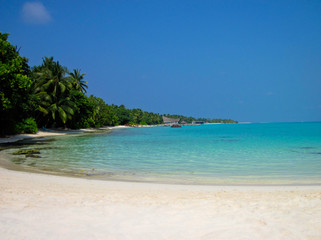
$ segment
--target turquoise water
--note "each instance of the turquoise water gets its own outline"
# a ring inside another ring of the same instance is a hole
[[[321,123],[266,123],[184,126],[178,129],[166,127],[138,128],[123,129],[115,130],[105,134],[93,135],[67,136],[56,138],[44,145],[40,145],[42,158],[36,159],[29,158],[19,163],[28,167],[49,171],[60,172],[95,178],[118,180],[164,182],[195,184],[321,184]]]

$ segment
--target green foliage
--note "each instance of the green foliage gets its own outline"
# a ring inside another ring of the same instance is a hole
[[[8,34],[4,34],[0,33],[0,127],[1,125],[0,135],[11,134],[15,132],[15,124],[21,119],[23,119],[32,115],[33,96],[31,91],[34,81],[29,77],[30,71],[27,62],[27,58],[20,56],[17,47],[11,45],[8,41]]]
[[[239,122],[229,119],[218,119],[204,118],[200,118],[188,117],[181,115],[177,115],[165,114],[164,116],[171,118],[178,118],[180,119],[180,123],[184,121],[188,123],[192,123],[194,121],[202,121],[208,123],[237,123]]]
[[[76,104],[72,101],[71,102],[70,93],[73,89],[73,85],[71,79],[66,75],[68,71],[66,67],[62,66],[57,60],[57,62],[53,60],[53,57],[45,57],[43,61],[42,65],[34,68],[33,71],[33,75],[36,80],[34,91],[39,98],[39,105],[37,109],[39,113],[43,113],[38,118],[40,123],[45,126],[65,127],[68,120],[71,120],[75,110],[77,110]]]
[[[37,124],[34,118],[30,117],[30,118],[23,119],[22,121],[17,123],[15,126],[15,133],[34,133],[38,132],[38,129]]]
[[[136,109],[131,110],[130,113],[131,118],[131,122],[133,122],[137,124],[139,124],[143,119],[143,111],[140,109],[134,108]]]
[[[118,118],[120,126],[121,125],[139,125],[137,124],[143,125],[147,124],[148,125],[158,124],[162,123],[162,119],[161,115],[157,114],[158,113],[147,112],[137,108],[133,109],[127,109],[124,105],[116,106],[117,105],[112,105],[113,109],[114,107],[114,112]]]
[[[84,94],[86,94],[88,86],[87,87],[88,82],[83,80],[85,73],[80,74],[80,70],[78,69],[74,69],[73,72],[69,73],[70,74],[70,78],[74,89],[80,91]]]
[[[73,90],[70,95],[71,97],[71,101],[75,102],[76,108],[76,109],[72,118],[67,122],[67,126],[74,129],[87,128],[95,126],[94,119],[93,121],[94,105],[88,100],[90,99],[81,92],[77,90]]]
[[[113,104],[113,109],[114,109],[116,116],[117,114],[118,120],[120,125],[124,125],[128,124],[131,120],[130,111],[123,105],[118,106],[114,105]]]
[[[92,104],[94,108],[93,114],[92,117],[94,122],[94,126],[96,127],[107,126],[114,126],[119,124],[119,120],[117,116],[114,111],[113,107],[106,104],[103,99],[90,95],[89,100]]]
[[[85,73],[81,73],[79,69],[73,69],[73,72],[69,72],[67,68],[61,65],[58,61],[54,61],[53,57],[45,57],[41,65],[33,67],[31,72],[27,63],[27,59],[19,56],[18,50],[7,41],[8,34],[0,34],[0,124],[1,128],[0,135],[11,133],[33,133],[37,131],[37,126],[54,127],[67,127],[77,129],[81,128],[122,125],[151,125],[163,123],[162,115],[155,113],[144,111],[138,108],[128,109],[123,105],[109,105],[105,103],[103,99],[93,96],[86,97],[88,83],[84,79]],[[171,118],[178,118],[189,123],[193,121],[202,121],[211,123],[215,122],[222,123],[233,123],[237,122],[229,119],[214,119],[196,118],[179,115],[170,115],[164,115]]]
[[[154,125],[161,124],[163,120],[162,121],[162,116],[157,113],[147,112],[144,111],[143,114],[143,122],[145,122],[149,125]]]

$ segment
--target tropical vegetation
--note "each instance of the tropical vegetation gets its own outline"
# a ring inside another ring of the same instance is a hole
[[[37,132],[39,128],[69,128],[76,129],[83,128],[122,125],[150,125],[163,123],[162,115],[156,113],[144,111],[138,108],[129,109],[122,105],[107,104],[103,99],[92,95],[87,96],[88,83],[85,79],[85,73],[82,73],[80,69],[74,69],[70,71],[58,61],[55,61],[53,57],[44,57],[41,65],[30,68],[28,64],[28,59],[20,56],[19,49],[8,42],[8,34],[4,34],[0,33],[0,124],[1,128],[0,133],[1,136],[8,134]],[[195,121],[234,123],[234,120],[196,118],[179,115],[172,115],[166,114],[167,117],[178,118],[188,123]]]
[[[171,118],[180,119],[180,123],[184,122],[188,123],[192,123],[194,121],[199,121],[207,123],[226,123],[224,124],[231,123],[238,123],[237,121],[230,119],[223,119],[217,118],[219,119],[205,118],[201,118],[189,117],[181,115],[178,115],[164,114],[165,117]]]
[[[0,134],[3,135],[8,133],[23,132],[29,132],[29,126],[25,130],[22,125],[24,121],[33,122],[32,117],[33,117],[34,101],[35,97],[33,93],[34,80],[30,77],[31,75],[30,69],[27,63],[27,58],[19,56],[19,50],[16,46],[12,46],[7,40],[8,34],[0,34],[0,127],[1,125]]]

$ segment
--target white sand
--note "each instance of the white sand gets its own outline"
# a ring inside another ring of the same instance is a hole
[[[196,186],[117,182],[81,179],[13,171],[0,168],[0,240],[15,239],[60,239],[108,239],[137,239],[142,240],[173,239],[248,239],[252,240],[259,239],[308,239],[312,240],[321,239],[321,186],[292,187]]]
[[[4,138],[0,138],[0,144],[6,143],[10,143],[25,139],[31,138],[44,137],[58,136],[62,135],[71,134],[78,134],[88,132],[94,132],[98,130],[109,130],[123,128],[127,128],[127,126],[114,126],[112,127],[108,127],[97,129],[89,129],[69,130],[71,129],[66,130],[62,129],[63,130],[55,130],[49,129],[49,131],[47,131],[39,130],[37,133],[33,134],[25,134],[11,135]]]
[[[7,143],[15,142],[21,140],[29,138],[41,137],[56,136],[61,135],[65,135],[65,133],[59,132],[52,132],[38,131],[37,133],[33,134],[26,134],[12,135],[8,136],[5,138],[0,138],[0,144]]]

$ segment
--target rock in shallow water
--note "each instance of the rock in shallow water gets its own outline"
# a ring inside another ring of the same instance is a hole
[[[38,149],[21,149],[23,150],[19,150],[13,153],[13,155],[27,155],[40,154],[40,150]]]
[[[35,158],[41,158],[41,156],[34,154],[27,154],[24,156],[28,157]]]

